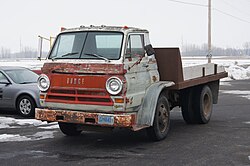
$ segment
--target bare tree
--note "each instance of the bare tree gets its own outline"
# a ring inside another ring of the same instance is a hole
[[[30,47],[26,47],[28,46],[24,47],[23,47],[22,51],[11,55],[13,56],[12,57],[20,59],[18,58],[37,58],[37,51],[34,49]]]
[[[245,54],[246,55],[250,55],[250,42],[245,42],[243,45],[244,50]]]
[[[4,59],[12,57],[11,56],[11,50],[3,47],[1,47],[1,50],[0,57]]]

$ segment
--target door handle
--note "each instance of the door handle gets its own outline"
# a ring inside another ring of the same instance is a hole
[[[142,67],[146,67],[146,68],[150,65],[146,64],[143,64]]]

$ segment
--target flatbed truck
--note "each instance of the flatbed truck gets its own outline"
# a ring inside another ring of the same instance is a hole
[[[170,111],[175,107],[181,107],[182,116],[187,124],[207,124],[212,116],[213,104],[218,103],[219,83],[221,78],[227,77],[227,73],[224,68],[215,64],[211,63],[187,67],[183,68],[179,48],[153,48],[149,39],[149,32],[144,29],[130,27],[100,26],[81,26],[76,28],[65,29],[57,36],[52,48],[42,68],[42,73],[38,80],[38,86],[40,89],[40,101],[42,108],[37,108],[35,116],[39,120],[51,122],[58,122],[60,128],[63,133],[69,136],[75,136],[86,130],[97,130],[105,128],[128,128],[134,131],[137,131],[145,128],[149,137],[153,140],[158,141],[163,139],[167,136],[170,125]]]

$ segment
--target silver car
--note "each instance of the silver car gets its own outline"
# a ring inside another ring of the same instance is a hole
[[[35,110],[36,107],[40,107],[39,96],[39,90],[37,86],[37,80],[39,76],[37,74],[30,70],[22,67],[10,67],[0,66],[0,110],[17,110],[22,116],[26,117],[30,117],[34,116]]]

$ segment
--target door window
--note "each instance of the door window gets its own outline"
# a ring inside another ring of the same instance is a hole
[[[130,57],[132,58],[140,56],[144,56],[145,54],[144,48],[143,35],[137,34],[133,35],[130,35],[129,38],[127,45],[126,52],[126,57]]]

